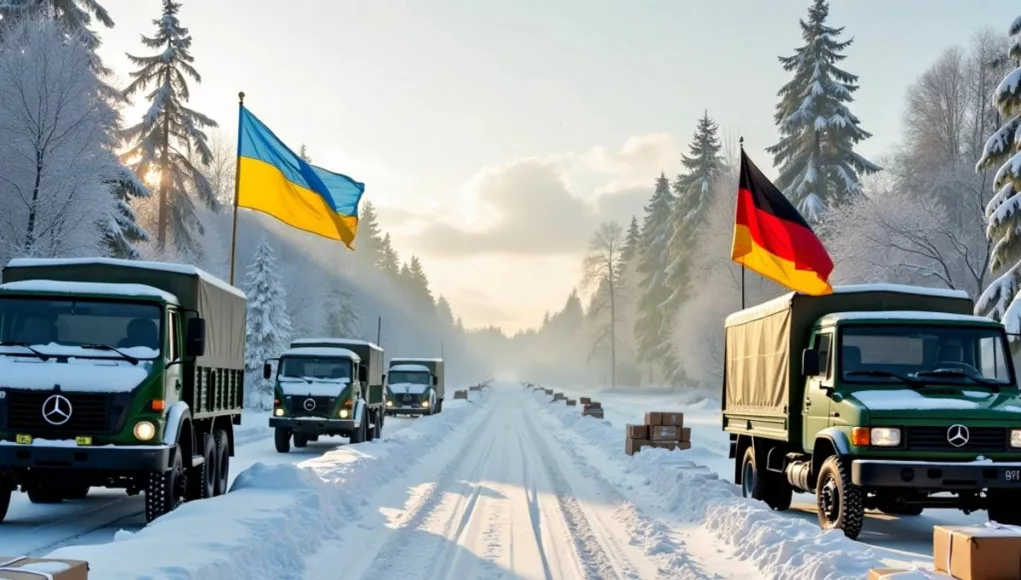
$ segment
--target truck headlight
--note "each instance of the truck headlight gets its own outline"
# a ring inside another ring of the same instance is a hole
[[[386,401],[386,406],[388,407],[392,407],[393,405],[393,401],[389,400]]]
[[[1014,448],[1021,448],[1021,429],[1012,429],[1010,436],[1010,446]]]
[[[899,428],[877,427],[871,429],[870,436],[870,442],[872,446],[881,447],[895,447],[900,445],[901,441],[901,432]]]
[[[346,409],[341,409],[339,412],[339,417],[342,419],[347,419],[349,416],[349,411]]]
[[[154,424],[148,421],[140,421],[134,426],[133,431],[135,438],[141,441],[149,441],[155,436],[155,428]]]
[[[429,406],[429,402],[427,399],[425,402],[424,400],[421,404],[423,408],[428,408]]]
[[[282,408],[278,408],[274,410],[274,414],[276,417],[280,417],[284,416],[284,411]]]

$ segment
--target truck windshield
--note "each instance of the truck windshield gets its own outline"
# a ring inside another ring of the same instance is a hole
[[[279,375],[282,378],[309,380],[321,380],[347,382],[351,382],[352,361],[347,359],[304,357],[284,357],[281,361]]]
[[[1010,385],[1012,380],[1009,352],[1002,332],[994,328],[955,326],[888,325],[860,326],[845,326],[840,333],[839,370],[844,381],[858,383],[885,383],[904,382],[905,377],[921,383],[979,384]]]
[[[416,371],[391,371],[388,376],[388,380],[389,384],[415,384],[426,385],[430,384],[430,374],[426,372]]]
[[[122,354],[104,347],[112,347],[135,359],[155,359],[161,352],[162,309],[158,305],[132,302],[52,298],[22,298],[0,297],[0,346],[0,355],[33,355],[31,348],[46,355],[71,356],[79,358],[123,358]]]

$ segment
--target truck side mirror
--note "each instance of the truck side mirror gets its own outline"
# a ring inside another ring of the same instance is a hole
[[[381,376],[381,383],[386,383],[386,379],[387,375],[388,374],[384,373]]]
[[[431,379],[431,383],[433,386],[437,386],[438,384],[438,379],[436,375],[432,375]]]
[[[368,381],[368,371],[367,367],[363,365],[359,365],[358,376],[358,380],[363,383]]]
[[[271,379],[273,370],[272,366],[269,362],[265,362],[263,368],[263,375],[264,379]]]
[[[201,357],[205,355],[206,347],[206,322],[204,318],[192,318],[187,322],[186,337],[186,351],[189,356],[196,357]]]
[[[818,351],[811,349],[804,349],[802,355],[802,367],[801,371],[803,376],[808,377],[818,376],[821,370],[820,365],[820,360]]]

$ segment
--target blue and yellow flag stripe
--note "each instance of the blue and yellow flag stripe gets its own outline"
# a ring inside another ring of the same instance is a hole
[[[348,177],[308,164],[283,143],[271,130],[245,108],[241,106],[238,145],[239,181],[237,188],[237,206],[265,213],[295,228],[342,242],[351,250],[358,228],[358,205],[366,186]]]

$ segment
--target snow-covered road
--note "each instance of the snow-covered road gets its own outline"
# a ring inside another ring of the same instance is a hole
[[[110,542],[119,530],[136,531],[144,527],[144,500],[142,495],[128,497],[123,490],[93,488],[84,500],[69,500],[56,505],[32,504],[25,493],[15,493],[6,519],[0,526],[0,546],[4,553],[39,556],[65,546],[99,544]],[[275,451],[272,440],[272,433],[267,424],[268,413],[245,413],[242,426],[236,431],[237,443],[236,454],[231,463],[231,483],[243,471],[258,462],[270,464],[295,463],[319,456],[346,443],[344,438],[325,438],[317,442],[310,442],[305,449],[294,449],[286,456]],[[415,423],[413,418],[387,418],[385,430],[388,436]]]

